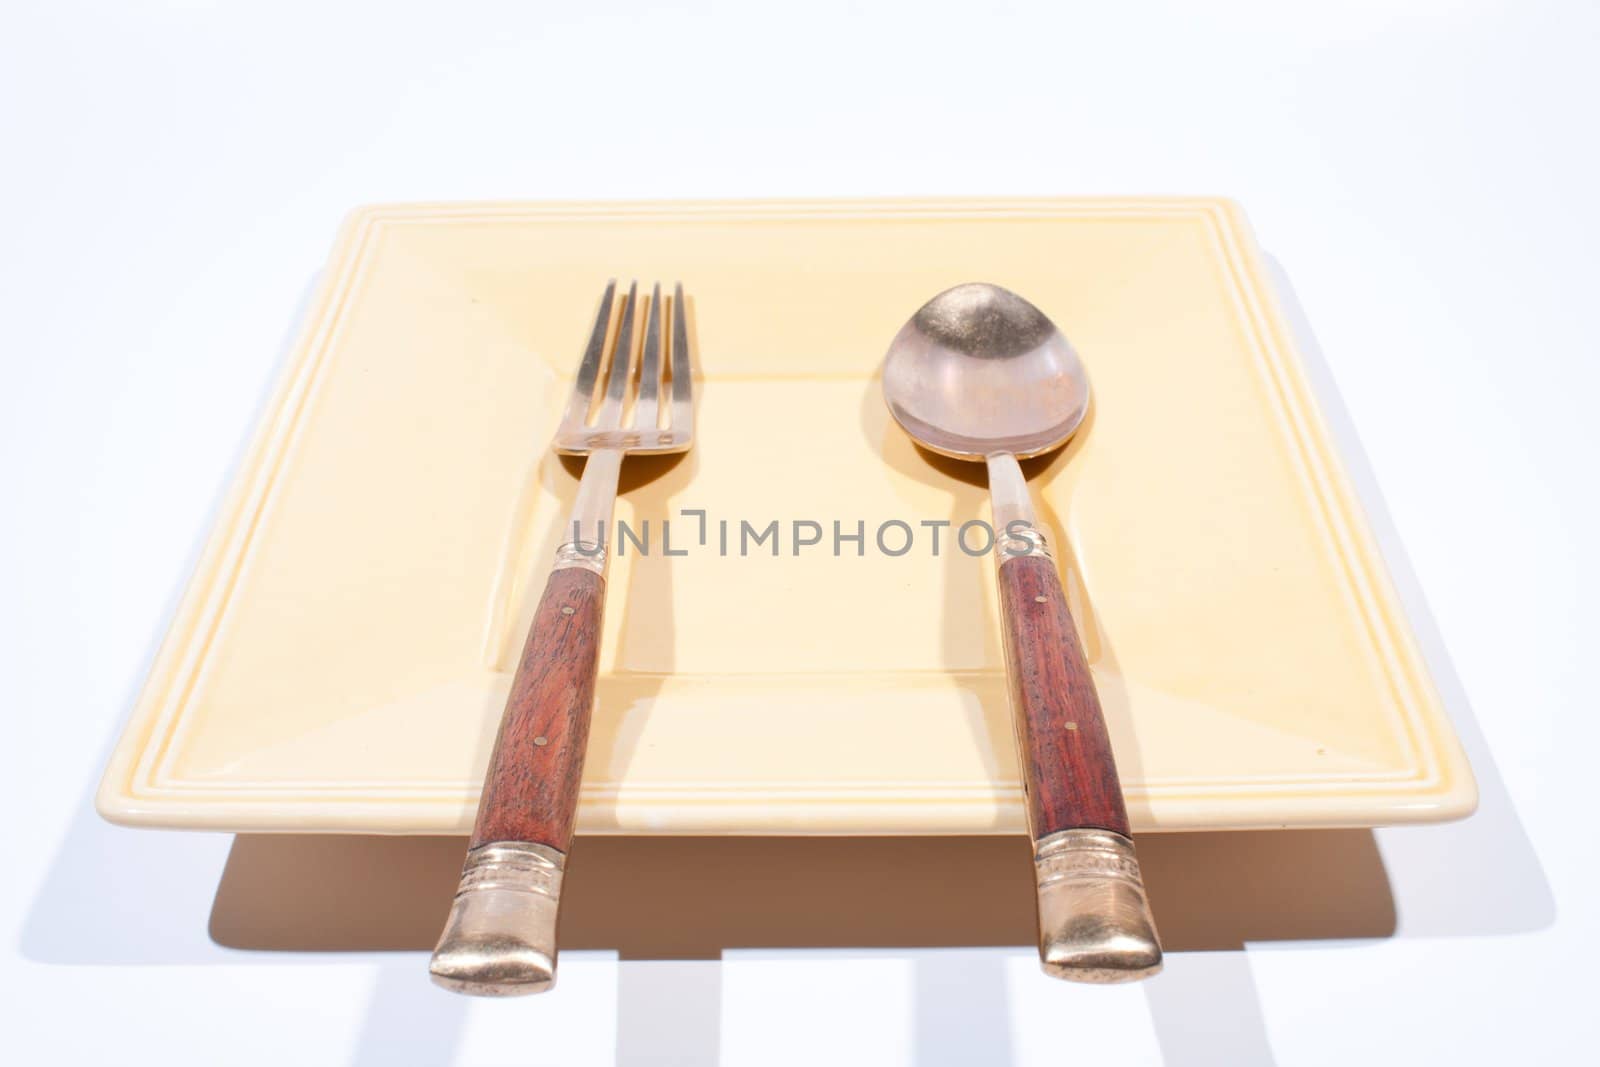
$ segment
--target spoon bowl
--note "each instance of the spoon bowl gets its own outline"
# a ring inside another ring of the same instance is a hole
[[[958,459],[981,460],[1000,451],[1022,459],[1052,451],[1064,444],[1081,425],[1089,404],[1089,383],[1081,360],[1060,330],[1032,303],[1001,287],[983,283],[968,283],[946,290],[925,304],[903,327],[892,342],[883,367],[883,393],[892,416],[913,439],[933,452]]]

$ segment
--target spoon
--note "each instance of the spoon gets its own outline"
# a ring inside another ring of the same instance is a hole
[[[1049,452],[1063,445],[1080,426],[1089,405],[1089,385],[1082,363],[1065,337],[1043,313],[1023,298],[999,286],[973,283],[950,288],[925,304],[897,334],[884,360],[882,389],[892,416],[917,443],[938,454],[988,465],[1008,676],[1036,872],[1041,966],[1050,975],[1085,982],[1119,982],[1147,977],[1160,970],[1162,954],[1139,871],[1108,731],[1048,543],[1038,528],[1019,459]]]

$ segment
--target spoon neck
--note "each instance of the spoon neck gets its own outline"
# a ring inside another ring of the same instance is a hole
[[[1029,528],[1037,528],[1035,512],[1020,465],[1014,455],[1002,451],[985,456],[988,473],[994,530],[998,538],[1005,536],[1010,525],[1016,522],[1026,523]]]

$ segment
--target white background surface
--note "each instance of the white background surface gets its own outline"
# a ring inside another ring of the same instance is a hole
[[[0,672],[6,872],[0,880],[6,1060],[131,1063],[1062,1063],[1514,1063],[1593,1045],[1597,875],[1594,809],[1595,685],[1581,679],[1596,646],[1596,369],[1598,16],[1592,4],[1362,2],[1311,6],[1142,4],[783,5],[554,4],[8,4],[0,18],[2,236],[0,240]],[[1377,832],[1397,916],[1394,935],[1359,941],[1249,942],[1242,951],[1174,953],[1167,974],[1142,987],[1081,989],[1038,977],[1030,949],[728,951],[720,962],[622,962],[601,951],[567,957],[559,997],[473,1004],[430,988],[421,954],[249,953],[213,945],[205,927],[230,838],[116,830],[91,813],[90,793],[340,218],[351,205],[382,199],[946,194],[1221,193],[1238,197],[1290,281],[1313,336],[1310,366],[1481,782],[1481,813],[1455,826]]]

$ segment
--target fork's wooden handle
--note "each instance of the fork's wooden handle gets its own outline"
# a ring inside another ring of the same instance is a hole
[[[500,995],[543,991],[553,985],[556,959],[555,930],[561,880],[572,833],[596,683],[605,579],[591,568],[576,566],[553,570],[538,605],[512,685],[492,755],[461,882],[449,919],[430,969],[437,983],[461,992]]]
[[[605,579],[588,568],[574,567],[552,571],[539,603],[510,690],[480,803],[470,848],[502,840],[542,844],[565,853],[569,847],[589,729],[597,671]]]
[[[1046,971],[1063,978],[1105,982],[1145,977],[1160,968],[1161,952],[1141,881],[1113,752],[1098,697],[1054,562],[1044,553],[1007,558],[998,569],[1010,687],[1038,879],[1041,961]]]

